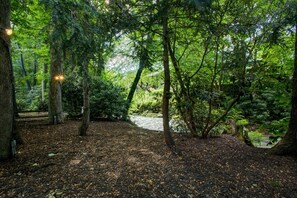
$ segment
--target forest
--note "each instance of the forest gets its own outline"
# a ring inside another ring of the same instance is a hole
[[[297,197],[297,50],[297,0],[150,0],[0,0],[0,183],[0,197],[227,197]],[[140,127],[133,119],[139,119],[142,124],[159,126],[158,130]]]

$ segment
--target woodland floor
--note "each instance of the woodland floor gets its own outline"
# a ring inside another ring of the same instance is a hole
[[[204,140],[191,138],[174,133],[176,144],[182,155],[180,156],[173,154],[165,145],[162,134],[139,128],[128,123],[120,122],[91,122],[87,137],[78,137],[79,121],[69,121],[62,124],[51,126],[44,121],[29,121],[23,120],[18,122],[18,127],[23,137],[24,144],[19,146],[17,156],[14,160],[0,163],[0,197],[124,197],[274,197],[297,197],[297,160],[290,157],[271,156],[266,149],[252,148],[245,145],[232,136],[225,135],[221,137]]]

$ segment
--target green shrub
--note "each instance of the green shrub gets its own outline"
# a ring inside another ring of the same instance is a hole
[[[113,119],[126,119],[127,115],[127,103],[125,97],[123,88],[120,87],[113,84],[111,81],[99,79],[93,79],[91,83],[91,96],[90,100],[91,110],[91,118],[101,117],[105,117]]]
[[[42,102],[41,97],[41,89],[36,87],[33,87],[35,88],[29,91],[25,90],[17,90],[16,93],[16,100],[18,111],[35,111],[40,110],[40,106]]]
[[[265,139],[265,138],[262,132],[261,132],[257,130],[255,131],[250,131],[248,134],[248,135],[250,139],[254,145],[261,145],[261,141]]]
[[[263,127],[267,128],[270,132],[271,133],[275,135],[281,135],[285,134],[288,128],[289,118],[290,117],[286,117],[284,118],[279,120],[275,120],[268,124]]]
[[[160,114],[162,110],[162,90],[154,90],[150,92],[148,91],[138,90],[134,96],[132,105],[129,112],[141,115],[154,114]]]
[[[102,117],[112,119],[126,119],[127,106],[124,94],[124,90],[120,87],[113,84],[110,80],[99,78],[90,78],[90,113],[91,119],[99,118]],[[79,79],[73,77],[69,77],[63,85],[63,98],[64,110],[71,116],[78,116],[81,112],[81,108],[83,104],[83,93],[82,86]]]
[[[83,91],[81,81],[77,76],[73,75],[69,75],[65,80],[63,83],[62,87],[62,91],[63,107],[64,111],[66,112],[71,116],[75,116],[80,114],[81,112],[81,108],[83,104]]]
[[[25,111],[29,109],[28,101],[25,99],[18,99],[17,97],[17,105],[18,111]]]

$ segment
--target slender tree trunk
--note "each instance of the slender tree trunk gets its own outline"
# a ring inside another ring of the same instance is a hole
[[[0,13],[0,27],[4,29],[0,29],[0,97],[0,129],[0,160],[4,160],[9,158],[13,156],[13,152],[11,144],[12,140],[13,130],[13,105],[12,90],[13,92],[12,85],[11,71],[12,64],[11,66],[10,49],[10,39],[8,35],[7,36],[5,30],[10,28],[10,0],[1,0]]]
[[[291,98],[292,102],[291,109],[291,113],[289,123],[288,130],[283,139],[273,148],[271,152],[274,154],[281,155],[293,155],[297,156],[297,16],[296,14],[295,29],[296,27],[295,36],[295,41],[294,68],[292,86],[292,96]]]
[[[23,54],[22,55],[20,44],[17,44],[18,48],[20,52],[20,65],[22,72],[22,73],[25,78],[27,78],[27,74],[24,63]],[[26,79],[26,83],[28,91],[32,90],[31,89],[31,85],[29,80],[27,79]]]
[[[173,148],[175,144],[170,131],[169,122],[169,101],[171,97],[170,88],[170,70],[169,65],[168,44],[168,35],[169,37],[168,28],[168,10],[167,6],[169,5],[166,0],[164,0],[164,4],[163,7],[164,11],[163,13],[164,15],[162,20],[163,32],[163,58],[164,76],[164,80],[163,101],[162,107],[163,119],[163,126],[165,141],[168,147]]]
[[[62,75],[62,57],[61,52],[59,49],[57,41],[56,40],[55,42],[53,37],[50,48],[51,59],[50,74],[49,91],[48,96],[49,94],[49,104],[48,102],[49,108],[48,116],[49,120],[49,124],[55,124],[62,123],[64,120],[63,116],[62,101],[61,85],[61,81],[57,80],[56,77],[60,75]]]
[[[90,107],[89,90],[89,83],[88,66],[88,61],[85,61],[83,64],[83,111],[82,122],[79,131],[79,135],[82,136],[86,136],[87,134],[87,130],[89,126],[90,120]]]
[[[180,99],[176,100],[180,103],[182,102],[181,99],[182,97],[183,99],[187,105],[186,107],[180,107],[179,110],[183,117],[185,122],[193,137],[195,137],[197,136],[197,132],[196,125],[194,121],[193,111],[194,107],[194,102],[190,97],[188,93],[184,82],[182,76],[181,70],[180,70],[178,61],[175,56],[174,52],[170,44],[169,38],[168,41],[168,48],[170,57],[175,70],[175,74],[178,80],[181,90],[181,91],[175,94],[179,94],[180,95],[176,97]]]
[[[143,52],[140,57],[139,67],[138,69],[135,77],[130,90],[127,98],[128,106],[127,110],[128,110],[130,106],[135,92],[139,81],[140,79],[144,68],[147,60],[147,53],[145,52]]]
[[[37,72],[37,68],[38,64],[37,65],[37,61],[35,58],[33,66],[34,67],[33,70],[33,82],[32,86],[35,87],[37,83],[37,79],[36,76]]]
[[[47,82],[45,78],[43,81],[42,79],[42,99],[43,103],[45,100],[45,96],[46,82]],[[47,64],[44,64],[43,73],[43,75],[46,75],[47,71]]]
[[[218,64],[219,52],[219,37],[216,37],[216,48],[215,63],[213,72],[213,76],[211,81],[209,93],[212,94],[209,96],[208,105],[209,105],[208,110],[208,114],[205,121],[205,125],[202,130],[202,138],[207,138],[211,129],[207,128],[209,127],[212,115],[213,105],[212,107],[213,98],[213,94],[214,90],[215,82],[217,75]]]
[[[190,109],[190,110],[180,106],[180,105],[177,106],[178,110],[180,113],[184,122],[189,130],[190,130],[190,132],[193,137],[197,137],[197,132],[196,125],[194,121],[193,114],[193,108]],[[175,93],[175,98],[178,104],[180,104],[182,103],[181,98],[178,94],[179,94],[176,90]]]

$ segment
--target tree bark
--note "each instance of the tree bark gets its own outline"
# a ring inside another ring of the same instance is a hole
[[[14,113],[13,104],[12,91],[13,91],[12,87],[11,70],[12,65],[10,55],[10,39],[8,35],[7,36],[5,30],[10,28],[10,0],[0,0],[0,33],[0,97],[0,129],[0,160],[4,160],[9,158],[13,156],[12,148],[11,144],[12,140],[13,128],[13,111]]]
[[[169,101],[171,97],[170,88],[170,70],[169,65],[168,44],[168,38],[169,34],[168,29],[168,4],[167,0],[164,0],[163,8],[164,10],[163,14],[164,14],[162,21],[163,31],[163,59],[164,75],[164,79],[163,100],[162,108],[163,118],[163,126],[165,141],[168,147],[173,148],[175,144],[170,131],[169,122]]]
[[[55,124],[62,123],[64,120],[63,116],[62,101],[61,85],[61,81],[55,79],[56,76],[61,75],[62,75],[62,57],[61,52],[59,49],[59,43],[52,38],[51,44],[50,47],[51,61],[50,72],[49,93],[48,92],[49,102],[48,104],[49,108],[49,113],[48,111],[49,124]]]
[[[292,101],[290,118],[289,123],[288,130],[284,137],[276,146],[272,148],[271,152],[274,154],[281,155],[293,155],[297,156],[297,16],[296,14],[295,29],[295,39],[294,68],[293,75],[292,88],[292,92],[291,101]]]
[[[87,130],[89,126],[90,120],[90,107],[89,90],[89,83],[88,66],[88,62],[90,61],[85,61],[83,64],[83,111],[82,122],[79,131],[79,135],[82,136],[86,136],[87,134]]]

